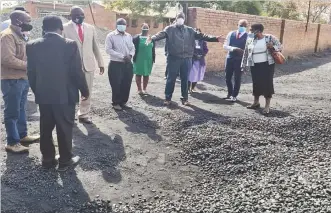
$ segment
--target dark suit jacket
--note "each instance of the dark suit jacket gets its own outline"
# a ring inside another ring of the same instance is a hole
[[[38,104],[76,104],[79,100],[79,90],[82,96],[87,97],[89,96],[89,92],[85,76],[83,72],[81,58],[76,42],[68,39],[66,39],[59,35],[49,33],[42,38],[29,42],[26,47],[28,72],[28,77],[31,88],[35,95],[35,102]]]
[[[139,45],[140,35],[136,35],[133,39],[133,41],[135,48],[135,54],[133,58],[133,62],[137,61],[136,60],[137,55],[139,50]],[[154,64],[155,62],[155,56],[156,58],[155,49],[155,43],[156,42],[152,41],[153,45],[152,52],[152,58]]]

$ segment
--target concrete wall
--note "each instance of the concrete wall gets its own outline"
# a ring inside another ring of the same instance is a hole
[[[218,11],[209,9],[197,8],[189,8],[188,13],[188,25],[194,27],[198,27],[205,33],[215,35],[222,35],[226,36],[230,31],[237,29],[237,24],[240,19],[248,19],[249,24],[256,23],[260,23],[264,25],[265,29],[265,33],[271,34],[279,38],[281,37],[282,21],[281,19],[272,18],[222,11]],[[303,22],[289,20],[285,20],[284,34],[283,36],[284,56],[293,56],[310,53],[314,53],[317,36],[318,24],[309,24],[307,32],[305,32],[305,23]],[[210,51],[206,59],[207,63],[207,71],[216,71],[223,70],[226,55],[226,51],[223,49],[223,45],[219,43],[209,43],[208,46]],[[331,29],[331,25],[321,25],[320,30],[319,42],[317,48],[318,51],[331,47],[331,39],[329,39],[329,33]]]

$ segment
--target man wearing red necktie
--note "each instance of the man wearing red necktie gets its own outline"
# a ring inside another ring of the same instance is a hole
[[[241,66],[242,59],[248,34],[247,35],[246,29],[248,24],[247,20],[240,20],[238,23],[238,29],[229,33],[223,45],[224,49],[228,51],[226,62],[226,66],[225,70],[226,74],[226,82],[228,90],[228,95],[224,98],[230,101],[235,102],[237,101],[237,96],[238,96],[241,84],[241,77],[242,73]],[[234,85],[232,82],[232,78],[234,75]]]
[[[78,113],[79,122],[87,124],[93,124],[89,117],[89,114],[91,106],[91,100],[92,90],[95,70],[96,71],[99,67],[101,76],[104,72],[104,64],[102,56],[100,52],[99,47],[97,40],[96,30],[95,30],[94,26],[88,24],[84,22],[85,17],[83,9],[77,6],[73,6],[71,10],[71,21],[64,25],[63,36],[77,42],[82,60],[83,69],[88,84],[90,95],[89,99],[83,99],[80,101],[80,105]]]

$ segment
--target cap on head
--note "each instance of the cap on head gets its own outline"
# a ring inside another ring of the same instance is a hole
[[[43,31],[48,32],[54,32],[60,30],[62,31],[63,29],[63,24],[61,18],[57,16],[49,15],[51,16],[48,16],[44,17],[43,22],[43,27],[42,25]]]
[[[17,26],[18,26],[24,23],[28,23],[31,22],[31,18],[30,15],[23,11],[19,10],[14,10],[16,11],[13,11],[10,15],[11,24]]]
[[[176,19],[181,18],[185,19],[185,14],[182,12],[181,12],[176,15]]]
[[[23,7],[17,7],[13,10],[16,11],[22,11],[26,12],[25,8]]]

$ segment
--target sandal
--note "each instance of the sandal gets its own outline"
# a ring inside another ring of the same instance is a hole
[[[165,102],[164,100],[164,105],[167,106],[169,106],[171,103],[171,101],[166,100]]]
[[[190,106],[191,104],[186,100],[187,101],[182,101],[182,104],[185,106]]]
[[[260,104],[252,104],[252,105],[245,107],[248,109],[256,109],[260,108]]]
[[[266,110],[265,108],[262,112],[263,115],[268,115],[270,113],[270,109]]]

